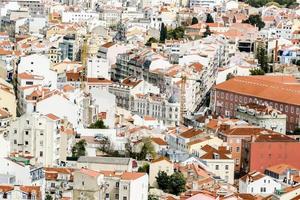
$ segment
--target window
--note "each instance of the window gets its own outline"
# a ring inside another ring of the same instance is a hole
[[[43,157],[43,151],[40,151],[40,157]]]
[[[216,165],[215,168],[217,170],[219,170],[219,165]]]
[[[266,192],[266,188],[265,187],[261,187],[260,189],[261,193]]]
[[[123,187],[124,190],[127,190],[127,186],[125,184]]]
[[[25,141],[25,145],[28,145],[30,143],[27,141]]]
[[[84,181],[82,181],[82,186],[84,186]]]
[[[127,200],[127,197],[125,196],[123,196],[123,200]]]
[[[17,130],[15,128],[14,133],[15,134],[17,134]]]
[[[253,191],[253,187],[251,187],[251,193],[253,193],[254,189]]]
[[[105,197],[107,198],[105,199],[109,198],[109,193],[106,193]]]
[[[28,135],[30,133],[27,131],[25,131],[25,135]]]
[[[119,188],[119,182],[116,182],[116,188]]]
[[[119,199],[119,194],[115,194],[115,199]]]
[[[43,141],[40,141],[40,146],[43,146]]]
[[[229,166],[227,165],[225,165],[225,170],[228,170],[229,168]]]
[[[14,140],[14,144],[17,144],[17,140]]]
[[[236,147],[236,152],[239,152],[240,151],[240,147]]]

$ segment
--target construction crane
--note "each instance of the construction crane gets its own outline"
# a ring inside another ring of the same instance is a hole
[[[182,81],[181,80],[180,91],[180,124],[184,124],[184,117],[186,114],[186,90],[185,92],[186,86],[186,81],[188,80],[192,80],[198,82],[196,83],[201,83],[201,80],[199,79],[187,78],[186,74],[182,74],[184,75],[180,75],[182,76],[180,77]]]

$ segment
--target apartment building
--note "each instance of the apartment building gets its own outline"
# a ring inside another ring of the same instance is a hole
[[[215,86],[211,94],[211,107],[215,114],[232,117],[236,116],[237,107],[241,104],[254,103],[261,105],[268,105],[281,112],[287,115],[287,119],[286,128],[288,132],[292,132],[295,128],[299,127],[300,101],[299,103],[300,93],[300,86],[295,78],[291,76],[250,76],[248,77],[236,77]]]
[[[60,122],[59,118],[51,114],[46,115],[42,115],[38,113],[32,113],[23,115],[15,120],[11,122],[9,138],[11,142],[11,152],[14,152],[20,155],[32,157],[33,159],[31,160],[32,164],[38,164],[46,166],[54,166],[59,164],[60,157],[59,156],[59,152],[65,150],[60,148],[60,133],[59,126]]]
[[[111,199],[134,200],[138,199],[141,200],[148,200],[148,175],[144,173],[132,172],[105,171],[96,171],[83,168],[79,170],[74,172],[74,180],[73,199],[80,199],[84,198],[92,200],[103,199]]]
[[[140,94],[137,94],[133,96],[132,102],[131,104],[132,112],[137,114],[141,116],[145,116],[145,115],[153,117],[157,119],[166,125],[174,125],[179,124],[180,116],[180,102],[173,96],[172,96],[168,99],[162,95],[157,94],[157,95],[150,93],[144,95]]]
[[[284,134],[286,133],[286,115],[281,113],[281,112],[269,106],[265,105],[259,105],[255,103],[249,103],[247,104],[241,105],[237,107],[236,116],[237,118],[245,121],[252,125],[256,126],[276,132]]]

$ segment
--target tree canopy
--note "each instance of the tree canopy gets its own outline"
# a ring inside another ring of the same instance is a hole
[[[72,157],[77,157],[77,158],[81,156],[85,156],[86,154],[86,146],[87,144],[85,140],[83,139],[79,141],[73,146],[71,152],[72,150]]]
[[[251,75],[264,75],[265,73],[262,69],[258,68],[254,68],[256,69],[251,69],[249,70]]]
[[[145,45],[147,46],[151,46],[153,42],[154,43],[157,43],[158,41],[156,38],[152,37],[150,37],[146,43]]]
[[[214,23],[214,20],[210,13],[207,13],[206,18],[206,23]]]
[[[270,4],[270,2],[274,2],[282,6],[287,7],[296,6],[298,4],[296,0],[246,0],[246,4],[247,3],[253,7],[260,8],[258,7],[262,7],[268,4]]]
[[[107,128],[104,123],[103,120],[97,120],[96,122],[91,124],[88,128],[93,129],[106,129]]]
[[[174,172],[171,176],[167,175],[167,173],[163,171],[160,171],[157,176],[156,179],[159,189],[163,190],[165,192],[172,193],[170,194],[178,195],[186,190],[185,189],[186,180],[182,173],[180,172]]]
[[[184,37],[185,31],[184,27],[180,26],[174,29],[170,29],[172,30],[167,31],[167,39],[174,39],[176,40]]]
[[[164,43],[167,38],[167,28],[164,24],[164,23],[161,24],[160,35],[160,42],[163,43]]]
[[[265,25],[265,24],[262,20],[260,15],[250,15],[247,20],[244,20],[243,23],[247,23],[257,27],[259,28],[259,30],[263,28]]]
[[[204,33],[203,32],[203,37],[206,37],[212,34],[211,33],[209,26],[206,26],[206,29]]]
[[[266,48],[262,45],[259,45],[257,49],[256,55],[257,61],[258,59],[258,64],[261,70],[262,70],[266,73],[270,72],[269,71],[268,60],[269,58],[268,57]]]
[[[194,18],[193,16],[191,24],[194,25],[194,24],[198,24],[198,20],[195,16]]]

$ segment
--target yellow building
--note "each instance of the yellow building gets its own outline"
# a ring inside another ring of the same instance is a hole
[[[10,113],[14,119],[16,116],[16,100],[14,92],[13,86],[5,81],[5,80],[0,78],[0,108],[3,108],[10,112]]]

